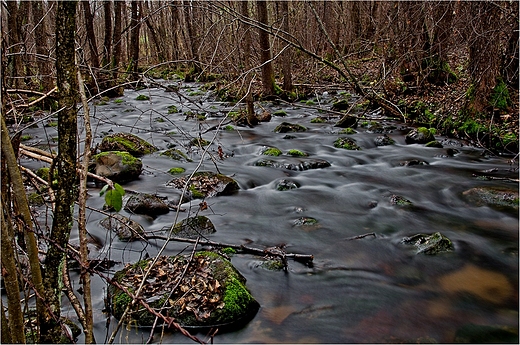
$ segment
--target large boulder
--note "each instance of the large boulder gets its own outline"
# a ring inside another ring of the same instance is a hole
[[[207,329],[211,327],[217,327],[221,330],[238,328],[251,320],[259,309],[259,305],[245,286],[246,280],[225,257],[213,252],[203,251],[195,254],[192,260],[182,255],[160,257],[150,271],[139,296],[144,301],[152,308],[186,328],[196,328]],[[153,259],[144,259],[132,265],[128,265],[114,275],[114,280],[132,292],[136,291],[141,283],[143,272],[148,270]],[[129,324],[140,326],[151,326],[154,322],[155,316],[145,309],[138,302],[130,308],[125,321]],[[120,319],[124,311],[132,299],[129,295],[119,288],[111,286],[113,312],[115,317]]]
[[[428,129],[424,127],[421,127],[413,129],[406,135],[405,140],[406,144],[425,144],[435,140],[435,138],[432,132]]]
[[[438,232],[429,235],[427,234],[418,234],[408,237],[403,238],[402,242],[403,244],[412,245],[416,248],[416,253],[418,254],[422,253],[431,255],[436,254],[443,252],[452,251],[454,248],[451,240],[445,236]]]
[[[187,176],[180,177],[172,180],[167,183],[168,186],[172,186],[182,190],[188,181],[189,185],[187,190],[191,192],[193,198],[203,198],[224,195],[229,195],[234,193],[239,190],[238,183],[233,179],[222,174],[218,174],[211,172],[196,172],[189,181]]]
[[[295,171],[301,171],[315,169],[320,169],[332,166],[328,161],[321,159],[310,159],[300,160],[298,159],[284,160],[262,159],[255,162],[255,166],[261,166],[270,167]]]
[[[305,131],[308,129],[307,128],[303,126],[298,124],[294,124],[286,122],[283,122],[277,126],[274,130],[274,132],[279,133],[296,132],[300,132]]]
[[[125,151],[135,156],[139,157],[148,154],[152,153],[158,150],[156,147],[144,140],[133,134],[129,133],[115,133],[110,135],[105,136],[102,141],[98,147],[99,150],[103,152],[110,151]]]
[[[138,158],[136,158],[127,152],[117,151],[111,151],[107,152],[103,152],[93,156],[92,159],[95,165],[94,171],[96,175],[103,176],[108,178],[115,182],[124,183],[138,179],[142,171],[142,161]]]
[[[474,187],[463,192],[463,195],[467,201],[477,206],[482,206],[486,205],[499,210],[518,212],[519,208],[519,194],[518,189],[514,190],[501,187],[481,186],[483,187]]]

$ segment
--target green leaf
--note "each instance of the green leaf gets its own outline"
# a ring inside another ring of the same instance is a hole
[[[107,183],[101,190],[100,192],[100,196],[103,196],[104,194],[107,190],[109,186]]]
[[[112,189],[114,190],[108,190],[105,195],[105,202],[107,206],[114,208],[115,211],[118,212],[122,209],[122,196],[120,192],[116,189]]]
[[[121,196],[124,196],[125,195],[125,191],[118,183],[114,183],[114,189],[118,192],[119,192]]]

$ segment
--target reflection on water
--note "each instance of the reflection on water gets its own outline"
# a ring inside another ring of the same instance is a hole
[[[236,244],[247,243],[260,248],[286,243],[288,252],[313,254],[316,259],[312,268],[290,260],[288,272],[268,271],[254,264],[260,258],[247,255],[235,255],[231,261],[247,279],[247,285],[262,306],[257,316],[240,331],[216,335],[214,343],[266,343],[453,342],[458,329],[468,324],[512,328],[518,333],[518,213],[471,205],[461,196],[464,191],[476,186],[501,186],[518,190],[518,185],[505,180],[479,181],[474,174],[493,168],[498,169],[497,176],[517,178],[505,158],[484,156],[482,151],[473,148],[457,147],[460,153],[450,157],[444,149],[404,144],[405,125],[386,121],[398,128],[387,134],[396,141],[396,146],[376,147],[373,141],[377,135],[360,128],[352,136],[363,149],[359,151],[338,150],[332,145],[340,130],[331,123],[312,124],[310,120],[321,113],[311,109],[300,109],[296,106],[286,108],[287,118],[276,117],[253,128],[237,127],[219,132],[208,152],[214,157],[205,156],[201,169],[214,171],[217,163],[219,171],[236,179],[241,189],[236,195],[207,199],[208,209],[199,213],[210,218],[217,230],[210,240]],[[157,153],[143,158],[145,171],[139,180],[125,185],[127,189],[173,197],[173,190],[165,184],[173,177],[166,172],[172,166],[183,166],[189,174],[197,167],[201,150],[185,147],[192,137],[223,120],[229,105],[213,102],[196,106],[212,113],[212,117],[202,122],[187,118],[182,113],[168,114],[168,106],[175,105],[185,113],[191,106],[179,103],[181,98],[158,89],[150,89],[151,101],[135,101],[136,91],[127,90],[122,103],[94,107],[93,122],[96,142],[100,142],[104,133],[124,131],[136,134],[164,150],[174,145],[187,153],[194,162],[178,162]],[[122,243],[98,225],[103,216],[91,211],[88,220],[88,231],[102,243],[102,249],[92,249],[93,254],[121,262],[114,270],[147,254],[153,256],[161,245],[161,241]],[[288,150],[297,149],[308,154],[308,159],[326,159],[332,166],[322,169],[297,171],[255,166],[264,145],[278,147],[284,154],[270,159],[281,162],[299,160],[287,155]],[[410,248],[399,243],[402,238],[417,233],[432,233],[439,231],[454,242],[455,252],[434,256],[418,255]],[[106,322],[102,313],[105,284],[99,279],[95,279],[96,337],[100,343],[107,333]],[[145,226],[146,231],[159,231],[175,222],[174,212],[153,219],[120,211]],[[284,139],[285,135],[272,132],[282,120],[307,126],[309,131],[294,133],[294,139]],[[148,337],[148,330],[124,330],[116,341],[123,343],[143,343]],[[154,338],[157,343],[187,342],[180,334],[167,332]],[[415,207],[408,208],[391,205],[391,195],[400,195],[411,201]],[[103,204],[96,187],[91,185],[89,203],[91,207],[101,208]],[[276,184],[283,179],[295,182],[300,188],[286,191],[276,191]],[[319,222],[316,226],[295,226],[294,221],[302,217],[313,217]],[[199,201],[182,205],[187,211],[179,214],[181,220],[197,210]],[[186,249],[186,244],[170,243],[165,254],[175,254]],[[36,140],[46,141],[44,130],[28,129]],[[283,106],[266,102],[261,105],[274,113]],[[402,163],[415,159],[429,164],[406,166]],[[223,160],[218,159],[217,150],[219,144],[228,157]],[[319,101],[329,106],[335,97],[329,95]],[[355,240],[349,238],[372,232],[377,235]],[[208,131],[201,136],[211,141],[216,131]],[[24,161],[28,167],[37,167],[41,163]]]

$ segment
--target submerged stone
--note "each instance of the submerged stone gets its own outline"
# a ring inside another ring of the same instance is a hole
[[[133,157],[130,153],[122,151],[111,151],[107,152],[102,152],[92,157],[92,160],[95,164],[94,171],[96,175],[103,176],[108,178],[115,182],[124,183],[138,179],[142,171],[142,161],[138,158]]]
[[[240,328],[252,319],[259,309],[259,305],[245,286],[246,280],[226,258],[214,252],[204,251],[195,254],[191,261],[186,257],[181,255],[160,257],[152,268],[144,285],[140,297],[153,308],[166,317],[171,318],[185,328],[206,329],[219,326],[219,330]],[[141,283],[142,273],[150,267],[152,259],[146,259],[125,267],[114,275],[114,280],[124,286],[130,291],[136,291]],[[127,315],[126,323],[141,326],[150,326],[154,323],[155,317],[138,303],[134,304]],[[127,306],[133,300],[129,295],[117,287],[111,286],[113,312],[115,317],[120,319]]]
[[[381,136],[377,136],[374,140],[375,145],[378,146],[384,146],[391,145],[395,144],[395,141],[386,134],[385,134]]]
[[[287,122],[283,122],[277,126],[274,130],[274,132],[279,133],[296,132],[300,132],[305,131],[308,129],[307,128],[301,125],[297,124],[292,124]]]
[[[451,240],[439,232],[430,235],[426,234],[418,234],[408,237],[403,238],[401,243],[415,246],[417,250],[417,254],[423,253],[431,255],[440,253],[441,252],[453,251],[453,245]]]
[[[334,126],[336,127],[345,128],[356,128],[357,126],[358,119],[356,117],[348,115],[344,115]]]
[[[279,191],[284,191],[288,190],[295,189],[299,188],[298,184],[292,181],[284,179],[282,179],[277,183],[276,188]]]
[[[301,161],[297,162],[277,161],[269,159],[259,159],[255,164],[255,166],[259,166],[270,167],[295,171],[300,171],[325,168],[331,166],[329,162],[320,159],[308,160]]]
[[[110,151],[125,151],[137,157],[152,153],[158,150],[157,148],[151,144],[135,135],[130,133],[124,133],[120,132],[105,136],[102,141],[98,148],[101,152]]]
[[[139,223],[120,214],[114,214],[111,216],[107,217],[100,221],[100,225],[109,231],[112,231],[116,233],[120,241],[132,241],[140,239],[140,235],[144,235],[144,229]]]
[[[519,194],[518,190],[496,187],[475,187],[463,192],[463,195],[467,201],[477,206],[482,206],[486,205],[501,210],[510,210],[518,212],[519,206]]]
[[[169,207],[163,200],[158,197],[154,195],[141,193],[136,193],[129,198],[125,205],[124,209],[132,213],[148,215],[154,217],[159,215],[169,213]]]
[[[396,206],[412,206],[413,204],[411,201],[399,195],[395,195],[395,194],[390,196],[390,204]]]
[[[194,217],[189,217],[175,224],[172,230],[173,234],[178,237],[192,238],[196,238],[199,236],[203,236],[211,234],[216,232],[215,227],[209,218],[205,216],[196,216]]]
[[[339,138],[334,141],[333,145],[337,148],[341,148],[349,150],[361,150],[361,148],[357,145],[355,140],[351,138]]]
[[[178,149],[176,149],[172,148],[165,151],[160,154],[162,156],[166,156],[171,158],[175,160],[181,161],[185,161],[190,162],[192,161],[187,155]]]
[[[238,183],[233,179],[222,174],[218,174],[211,172],[196,172],[188,182],[188,189],[192,194],[192,198],[201,198],[225,195],[230,195],[239,190]],[[187,182],[188,177],[185,176],[171,180],[166,184],[169,185],[182,190]]]

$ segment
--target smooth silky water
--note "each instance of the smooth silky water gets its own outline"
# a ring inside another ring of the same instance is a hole
[[[427,148],[422,145],[406,145],[404,139],[409,127],[399,122],[384,121],[397,127],[388,135],[396,141],[396,145],[377,147],[372,140],[378,135],[361,128],[352,136],[363,150],[351,151],[335,148],[332,142],[339,136],[333,120],[327,123],[309,123],[314,117],[327,115],[308,108],[263,102],[262,106],[272,112],[282,109],[288,114],[252,128],[235,126],[235,130],[208,131],[201,136],[209,141],[217,134],[199,170],[216,170],[212,155],[220,172],[234,178],[241,188],[235,195],[207,198],[208,209],[198,213],[210,217],[217,230],[208,240],[266,248],[284,243],[288,252],[315,255],[313,268],[291,260],[287,271],[269,271],[259,266],[260,257],[236,254],[231,261],[246,279],[248,288],[262,306],[255,318],[241,330],[215,335],[214,343],[287,343],[454,342],[457,330],[471,324],[511,329],[518,332],[518,213],[469,204],[461,193],[475,186],[502,186],[517,190],[519,184],[505,180],[481,181],[474,176],[498,168],[492,175],[517,179],[518,173],[505,157],[485,155],[482,149],[454,146],[460,153],[448,156],[446,148]],[[126,90],[121,103],[111,100],[105,105],[91,106],[92,126],[97,144],[108,132],[131,132],[156,145],[162,151],[143,157],[144,171],[139,180],[124,185],[125,189],[174,198],[173,188],[166,185],[173,177],[166,172],[170,167],[183,166],[188,174],[196,168],[202,151],[193,147],[188,154],[194,162],[181,162],[159,155],[172,144],[184,151],[188,141],[211,126],[218,124],[232,107],[214,100],[209,92],[197,97],[186,96],[193,90],[199,90],[200,84],[182,84],[180,93],[194,102],[160,89]],[[88,230],[98,245],[91,248],[91,256],[101,259],[106,258],[119,262],[109,274],[148,255],[154,256],[163,243],[158,240],[124,243],[98,225],[103,215],[88,210]],[[433,233],[437,231],[451,239],[456,247],[453,252],[434,255],[416,255],[413,249],[400,243],[402,238],[418,233]],[[107,320],[103,310],[107,287],[101,279],[93,277],[93,295],[96,341],[102,343],[118,321],[112,318],[107,329]],[[305,159],[323,159],[332,164],[328,168],[300,171],[254,166],[260,158],[295,162]],[[165,235],[163,228],[171,226],[177,216],[174,211],[156,218],[130,214],[123,210],[123,214],[141,223],[147,231]],[[115,342],[142,343],[148,339],[149,330],[129,327],[122,329]],[[291,133],[295,138],[285,139],[286,134],[272,131],[283,121],[301,124],[308,128],[307,132]],[[155,342],[174,343],[190,341],[178,333],[156,329]],[[25,131],[33,136],[33,143],[43,142],[56,135],[53,128],[41,127]],[[99,195],[100,186],[90,183],[88,206],[102,208],[104,201]],[[164,254],[190,253],[191,248],[185,243],[170,242]],[[181,205],[187,211],[179,213],[178,221],[197,212],[200,200]],[[392,194],[403,196],[414,203],[412,208],[390,205]],[[275,186],[282,179],[297,182],[299,189],[278,192]],[[260,155],[264,146],[276,146],[285,153],[280,158]],[[296,227],[294,223],[300,216],[318,219],[318,225]],[[208,115],[207,121],[188,120],[183,112],[190,110]],[[305,158],[295,158],[285,155],[289,149],[298,149],[310,155]],[[331,107],[333,96],[324,95],[314,101],[325,107]],[[412,160],[426,161],[430,165],[402,166],[402,162]],[[63,312],[74,318],[74,311],[65,300]],[[23,159],[24,165],[36,169],[41,163]],[[135,101],[137,94],[150,95],[150,101]],[[218,160],[218,144],[229,157]],[[170,105],[176,105],[181,113],[167,114]],[[353,240],[348,238],[368,233],[376,235]],[[73,230],[71,242],[78,243],[77,231]],[[196,334],[207,341],[205,334]]]

